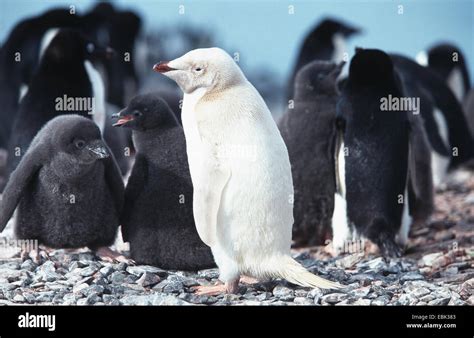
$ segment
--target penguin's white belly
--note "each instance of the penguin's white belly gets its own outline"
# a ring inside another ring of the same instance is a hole
[[[431,159],[433,178],[433,183],[435,187],[439,187],[446,177],[450,162],[450,158],[440,155],[434,151],[431,151]],[[440,110],[436,108],[433,113],[434,118],[438,128],[439,133],[445,145],[446,145],[449,150],[450,148],[448,130],[447,122]]]
[[[186,142],[186,148],[189,166],[192,182],[196,182],[197,174],[199,171],[199,164],[202,163],[202,142],[199,133],[194,109],[196,104],[205,93],[205,89],[196,89],[193,93],[184,95],[181,116]]]
[[[91,113],[93,121],[98,125],[103,134],[105,127],[106,114],[105,101],[105,87],[102,78],[100,74],[94,67],[91,62],[86,60],[84,64],[86,70],[90,81],[92,85],[93,95],[94,100],[93,109]]]

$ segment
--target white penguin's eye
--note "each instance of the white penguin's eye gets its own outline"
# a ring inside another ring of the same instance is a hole
[[[202,70],[202,68],[200,67],[196,67],[194,70],[197,72],[201,72]]]
[[[95,47],[93,43],[88,43],[86,47],[86,48],[88,52],[89,53],[93,53],[95,49]]]
[[[84,148],[85,144],[85,141],[81,140],[77,140],[76,139],[75,144],[78,149],[80,149]]]

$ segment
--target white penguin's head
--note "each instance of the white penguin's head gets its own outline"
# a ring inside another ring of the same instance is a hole
[[[165,75],[175,81],[183,91],[184,93],[189,94],[200,88],[204,88],[207,92],[224,89],[240,83],[247,80],[244,75],[231,56],[223,50],[219,48],[206,48],[202,49],[195,49],[178,58],[168,62],[160,62],[154,66],[154,70]]]

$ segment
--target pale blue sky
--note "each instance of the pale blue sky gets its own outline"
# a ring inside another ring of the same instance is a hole
[[[349,0],[283,1],[225,1],[205,0],[183,1],[141,0],[118,0],[114,2],[123,8],[135,9],[141,14],[146,24],[145,28],[166,26],[171,27],[185,23],[190,23],[214,30],[220,46],[231,52],[239,50],[243,62],[251,68],[265,66],[270,68],[284,77],[291,68],[303,35],[319,20],[326,15],[342,19],[364,29],[364,34],[352,40],[350,46],[374,47],[389,51],[399,52],[414,57],[419,50],[439,41],[450,41],[461,47],[465,54],[469,64],[472,82],[474,70],[474,0],[452,0],[366,1]],[[18,20],[27,16],[39,13],[55,5],[65,5],[76,4],[80,13],[86,10],[94,2],[90,0],[1,0],[0,5],[0,40],[4,39],[6,34]],[[288,5],[295,5],[295,15],[288,15]],[[180,15],[178,9],[179,4],[185,5],[185,15]],[[397,11],[400,4],[404,6],[404,13],[400,15]]]

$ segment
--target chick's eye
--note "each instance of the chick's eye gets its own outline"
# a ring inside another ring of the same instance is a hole
[[[133,115],[136,117],[138,117],[142,115],[143,114],[139,111],[134,111]]]
[[[88,52],[89,53],[93,53],[95,49],[95,47],[93,43],[88,43],[86,47],[86,48]]]
[[[85,144],[85,141],[81,140],[77,140],[76,142],[75,140],[75,144],[78,149],[80,149],[84,148]]]

